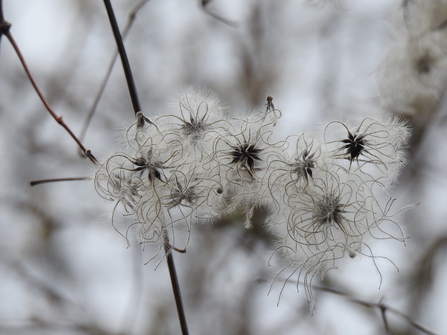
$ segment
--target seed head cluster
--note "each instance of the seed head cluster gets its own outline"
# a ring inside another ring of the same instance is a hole
[[[396,119],[379,117],[343,123],[339,121],[330,122],[320,133],[295,135],[276,141],[276,125],[282,113],[275,108],[269,95],[266,108],[260,109],[244,118],[231,118],[225,115],[216,98],[188,91],[181,99],[175,113],[151,118],[138,112],[135,123],[127,130],[125,148],[105,159],[96,172],[93,183],[101,196],[115,203],[112,214],[115,229],[119,230],[115,222],[119,208],[132,222],[120,233],[127,238],[129,231],[137,231],[141,243],[159,242],[165,229],[169,229],[174,246],[185,248],[189,242],[189,233],[195,223],[212,221],[237,211],[245,213],[245,227],[250,228],[252,215],[255,208],[261,205],[269,210],[264,226],[276,236],[275,251],[286,260],[286,269],[304,282],[309,301],[313,301],[311,282],[316,275],[322,276],[331,269],[335,268],[338,260],[362,254],[375,258],[367,241],[373,237],[405,239],[391,212],[391,200],[383,202],[381,196],[394,183],[400,168],[405,162],[405,148],[409,133],[406,125]]]

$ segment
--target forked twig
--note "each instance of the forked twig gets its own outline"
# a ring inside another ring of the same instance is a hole
[[[403,318],[404,319],[415,328],[421,331],[426,334],[431,335],[437,335],[437,334],[429,330],[415,321],[409,316],[403,313],[398,310],[383,303],[382,300],[377,303],[365,301],[357,298],[354,298],[343,292],[335,290],[330,288],[318,286],[311,286],[315,289],[324,292],[326,292],[344,297],[357,304],[370,308],[377,308],[380,310],[385,327],[388,333],[390,332],[388,323],[385,312],[389,311]]]
[[[381,314],[387,334],[390,334],[390,329],[386,313],[388,311],[397,315],[401,317],[407,321],[410,325],[426,334],[431,335],[438,335],[415,321],[409,316],[403,313],[398,310],[383,303],[383,298],[378,303],[366,301],[361,299],[355,298],[344,292],[340,291],[330,288],[316,285],[312,285],[312,289],[320,291],[329,293],[343,297],[354,303],[361,305],[368,308],[377,308],[380,310]],[[257,282],[267,282],[268,280],[261,278]],[[293,282],[290,279],[286,282]],[[298,283],[304,285],[301,281]]]

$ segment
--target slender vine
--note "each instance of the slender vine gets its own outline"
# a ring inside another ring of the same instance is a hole
[[[134,111],[136,115],[141,111],[137,91],[123,42],[123,40],[118,26],[110,0],[104,0],[104,2],[118,49],[126,79]],[[177,309],[181,330],[183,335],[189,335],[183,302],[181,296],[180,288],[174,260],[172,253],[172,249],[166,229],[163,227],[163,244],[171,280],[172,287]]]
[[[123,67],[130,96],[135,114],[141,111],[138,95],[131,69],[125,49],[122,37],[115,17],[112,5],[110,0],[104,0],[104,2],[111,25]]]

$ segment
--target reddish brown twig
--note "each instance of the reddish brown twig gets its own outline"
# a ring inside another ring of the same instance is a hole
[[[63,121],[62,116],[58,116],[53,110],[47,101],[38,87],[31,73],[21,52],[11,33],[7,30],[4,34],[6,36],[13,47],[31,83],[35,90],[45,107],[51,115],[69,134],[75,141],[78,145],[82,151],[93,163],[98,164],[98,162],[94,156],[92,155],[91,151],[86,149],[82,143],[71,130],[65,122]]]

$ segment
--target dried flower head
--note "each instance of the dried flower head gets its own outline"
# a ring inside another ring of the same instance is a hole
[[[255,146],[257,144],[244,142],[238,145],[231,146],[231,150],[229,154],[232,158],[230,164],[235,165],[239,169],[243,169],[248,172],[251,177],[256,171],[255,164],[256,161],[261,161],[260,153],[263,150]]]
[[[350,163],[345,167],[350,170],[359,170],[366,175],[368,175],[376,181],[382,183],[386,186],[394,182],[401,166],[405,163],[406,157],[406,146],[410,133],[406,124],[395,118],[365,118],[355,126],[336,121],[331,122],[326,126],[324,134],[326,143],[333,159],[335,159],[341,167],[345,166],[342,161],[344,160]]]
[[[338,267],[341,260],[354,257],[359,254],[366,254],[374,260],[375,256],[368,244],[372,238],[392,238],[404,242],[403,234],[394,220],[394,214],[391,214],[391,203],[386,201],[384,205],[380,200],[379,188],[377,188],[367,180],[363,181],[361,177],[337,166],[326,165],[327,170],[326,174],[322,173],[293,197],[287,197],[287,203],[278,199],[279,208],[275,215],[270,218],[270,227],[278,237],[277,249],[286,260],[286,267],[284,273],[289,272],[289,277],[298,274],[298,280],[303,282],[306,294],[312,309],[315,303],[312,288],[312,282],[316,276],[322,279],[327,272]],[[396,226],[399,234],[394,234]]]

